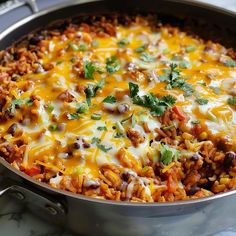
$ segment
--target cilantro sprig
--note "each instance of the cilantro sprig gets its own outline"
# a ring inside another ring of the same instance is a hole
[[[92,144],[95,144],[98,148],[104,152],[107,152],[113,148],[111,147],[106,147],[105,145],[101,144],[101,139],[97,138],[98,137],[93,137],[92,140]]]
[[[94,79],[94,73],[96,72],[101,73],[103,72],[101,68],[97,66],[92,62],[88,61],[85,61],[84,66],[84,75],[86,79]]]
[[[228,99],[227,101],[229,105],[235,106],[236,104],[236,97],[233,97],[233,96],[229,98]]]
[[[168,165],[172,162],[179,159],[180,153],[179,151],[175,149],[170,147],[167,145],[162,145],[160,151],[160,160],[164,165]]]
[[[97,84],[90,84],[86,87],[85,91],[87,104],[90,105],[91,105],[91,98],[95,97],[98,90],[102,89],[104,87],[105,83],[105,79],[100,80]]]
[[[181,74],[180,70],[176,67],[178,67],[177,64],[173,63],[171,65],[170,63],[170,68],[164,70],[164,74],[160,76],[159,75],[159,80],[167,83],[166,89],[169,89],[178,88],[185,92],[184,96],[189,96],[193,94],[194,90],[191,84],[187,83],[185,80],[181,78]]]
[[[110,104],[116,103],[116,98],[113,96],[110,95],[105,98],[103,100],[104,103],[112,103]]]
[[[107,72],[111,74],[119,70],[120,68],[120,66],[118,58],[115,56],[111,56],[113,57],[107,58],[106,63],[106,68]]]
[[[129,84],[130,92],[130,96],[132,99],[134,104],[149,108],[152,115],[156,116],[160,116],[164,114],[164,113],[167,109],[172,107],[175,104],[176,100],[173,96],[169,95],[164,96],[160,98],[158,98],[153,94],[151,93],[141,96],[138,95],[139,89],[138,85],[130,82]]]

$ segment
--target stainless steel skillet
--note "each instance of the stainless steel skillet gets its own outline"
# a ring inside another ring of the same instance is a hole
[[[1,195],[8,194],[18,199],[22,204],[26,204],[32,211],[44,218],[51,221],[65,226],[82,235],[180,235],[207,235],[224,227],[217,223],[218,217],[221,213],[222,205],[228,208],[227,203],[236,199],[235,191],[215,195],[211,197],[188,201],[184,201],[171,203],[149,203],[145,204],[99,200],[60,190],[54,189],[47,185],[36,181],[11,167],[6,161],[0,158],[0,168],[3,177]],[[117,11],[128,12],[138,11],[170,15],[169,20],[182,22],[187,19],[191,18],[200,23],[197,25],[198,31],[203,37],[211,39],[215,37],[227,46],[235,46],[236,40],[236,17],[235,13],[217,8],[206,4],[189,1],[167,0],[145,0],[132,0],[128,1],[116,0],[102,1],[75,1],[36,13],[22,20],[11,26],[0,34],[0,49],[4,49],[24,36],[38,28],[42,27],[53,21],[78,15],[95,14],[110,14]],[[212,27],[213,34],[207,30]],[[36,12],[37,6],[33,5]]]

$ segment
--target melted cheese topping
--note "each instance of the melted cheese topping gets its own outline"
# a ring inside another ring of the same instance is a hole
[[[139,84],[139,96],[149,93],[157,94],[161,96],[168,94],[174,96],[177,100],[175,105],[181,108],[190,118],[186,126],[191,127],[191,121],[198,120],[206,128],[207,132],[215,137],[226,137],[233,142],[233,149],[236,150],[236,113],[233,107],[228,104],[227,100],[234,90],[233,86],[236,82],[236,67],[226,67],[221,60],[223,47],[215,44],[215,49],[206,51],[204,42],[187,35],[175,28],[173,34],[168,33],[167,28],[163,27],[155,32],[148,25],[135,23],[128,27],[120,26],[116,27],[117,37],[93,37],[88,33],[78,31],[73,33],[71,37],[61,36],[55,36],[49,40],[44,40],[48,49],[42,59],[42,64],[54,64],[52,69],[35,74],[27,74],[21,77],[16,83],[16,88],[11,92],[18,99],[26,99],[33,95],[39,98],[37,106],[30,106],[26,108],[17,109],[15,117],[0,125],[0,136],[4,137],[7,141],[12,142],[18,138],[7,134],[7,129],[15,122],[23,132],[22,137],[28,144],[24,154],[23,165],[26,169],[36,164],[41,164],[65,174],[85,174],[90,178],[97,178],[99,174],[99,166],[105,163],[114,163],[119,164],[116,153],[121,148],[125,148],[126,154],[139,161],[147,162],[147,155],[150,151],[149,141],[155,139],[154,128],[160,128],[161,124],[156,117],[151,115],[148,109],[134,104],[129,94],[129,82]],[[171,63],[177,63],[181,71],[181,76],[188,83],[192,85],[195,91],[193,95],[186,97],[181,89],[176,88],[169,90],[165,89],[168,83],[159,81],[159,76],[164,74],[163,69],[168,69]],[[105,80],[105,85],[97,91],[96,96],[91,98],[91,104],[88,110],[74,119],[69,119],[68,115],[77,113],[78,104],[87,102],[85,93],[78,90],[78,86],[86,88],[89,84],[95,85],[103,79]],[[125,133],[127,128],[131,127],[131,119],[127,120],[121,127],[119,122],[133,115],[136,121],[132,128],[145,137],[145,141],[135,147]],[[86,79],[83,73],[79,73],[80,66],[76,67],[78,61],[94,63],[102,72],[93,71],[93,79]],[[106,68],[106,59],[115,55],[118,59],[120,68],[113,73],[107,73]],[[145,44],[144,52],[153,58],[148,62],[139,58],[142,53],[135,50]],[[61,101],[58,96],[67,90],[73,97],[73,102]],[[126,113],[117,113],[117,106],[124,103],[131,107]],[[112,104],[102,102],[108,96],[114,96],[117,101]],[[207,104],[201,105],[196,102],[196,96],[208,100]],[[127,70],[127,63],[139,69],[134,72]],[[102,118],[98,120],[90,118],[93,113],[99,114]],[[74,142],[77,142],[78,149],[71,151]],[[150,132],[145,132],[143,123],[146,123]],[[213,88],[218,88],[219,92],[215,93]],[[37,116],[32,122],[32,114]],[[59,126],[64,126],[60,131]],[[31,116],[27,114],[30,110]],[[95,138],[100,138],[97,142]],[[90,147],[86,148],[87,143]],[[27,85],[27,89],[23,88]]]

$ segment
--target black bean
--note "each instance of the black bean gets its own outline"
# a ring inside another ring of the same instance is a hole
[[[15,123],[14,123],[9,127],[7,132],[12,135],[14,135],[14,133],[15,133],[17,128],[17,124]]]
[[[223,164],[226,169],[227,167],[227,169],[231,167],[236,156],[234,152],[230,151],[232,152],[227,152],[225,156]]]
[[[84,143],[83,144],[84,149],[85,148],[89,148],[90,146],[90,144],[86,142]]]
[[[199,159],[199,155],[197,154],[192,154],[194,155],[190,158],[194,161],[198,161]]]
[[[129,178],[130,175],[127,173],[122,173],[121,177],[123,181],[128,182]]]
[[[196,186],[198,185],[195,185],[191,186],[191,187],[187,192],[187,194],[191,196],[192,195],[193,195],[200,190],[200,187]]]
[[[80,149],[80,145],[79,142],[74,142],[73,144],[73,148],[76,149]]]
[[[30,38],[29,43],[33,45],[37,45],[42,39],[43,41],[43,36],[41,35],[37,35],[39,36],[32,36],[34,37]]]

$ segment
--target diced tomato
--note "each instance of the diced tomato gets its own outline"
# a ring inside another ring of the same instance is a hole
[[[176,106],[175,105],[172,109],[174,113],[178,116],[178,119],[182,121],[186,121],[190,119],[189,118],[182,110],[182,109]]]
[[[41,168],[37,166],[34,166],[28,169],[25,169],[25,173],[30,176],[33,176],[41,173]]]
[[[192,128],[192,132],[194,136],[198,137],[199,134],[203,132],[203,126],[202,128],[201,124],[195,124]]]

